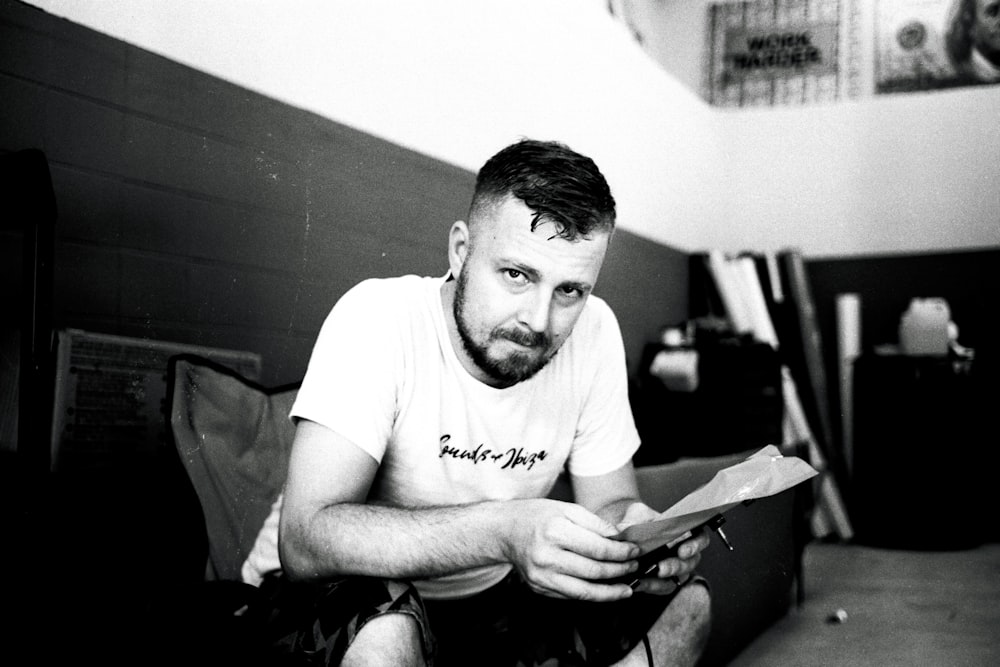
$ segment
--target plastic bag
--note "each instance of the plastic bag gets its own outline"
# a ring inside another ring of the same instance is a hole
[[[770,444],[739,463],[721,470],[708,482],[683,498],[652,521],[629,526],[616,538],[638,544],[644,553],[665,544],[671,544],[686,538],[692,530],[741,503],[777,494],[819,474],[814,468],[798,457],[782,455],[777,447]]]

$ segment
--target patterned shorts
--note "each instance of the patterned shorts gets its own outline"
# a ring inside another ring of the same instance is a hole
[[[606,665],[619,659],[641,641],[646,632],[674,597],[639,594],[630,599],[609,603],[593,603],[553,599],[533,593],[515,572],[498,584],[470,598],[442,601],[422,600],[413,587],[405,582],[358,577],[348,578],[320,585],[289,583],[282,576],[267,577],[261,587],[267,613],[264,631],[271,655],[268,664],[293,665],[338,665],[354,638],[367,622],[385,614],[405,614],[414,618],[420,629],[426,663],[438,667],[477,665],[515,667],[529,667],[546,663],[564,665]]]
[[[260,587],[261,595],[257,609],[251,615],[263,614],[264,618],[257,618],[269,657],[267,664],[323,667],[339,665],[347,649],[366,623],[382,615],[398,613],[412,616],[421,630],[425,656],[429,665],[433,650],[433,640],[426,623],[426,612],[417,591],[408,582],[360,577],[350,577],[323,584],[293,583],[279,574],[266,576]]]

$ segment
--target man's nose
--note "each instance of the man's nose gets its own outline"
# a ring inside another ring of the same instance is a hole
[[[534,290],[522,301],[519,317],[521,323],[534,332],[543,332],[547,331],[551,314],[551,296],[541,290]]]

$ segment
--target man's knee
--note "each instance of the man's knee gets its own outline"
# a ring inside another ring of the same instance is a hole
[[[707,642],[711,626],[711,596],[707,585],[699,582],[694,582],[683,587],[677,594],[671,606],[677,606],[677,611],[684,620],[693,647],[700,653]]]
[[[345,654],[341,664],[346,667],[391,665],[405,667],[416,667],[425,665],[422,632],[419,621],[410,614],[400,613],[390,613],[381,615],[367,622],[358,632]]]
[[[688,665],[696,665],[707,643],[711,624],[711,598],[706,586],[698,582],[692,582],[680,589],[649,632],[648,638],[652,645],[652,650],[656,658],[653,664]]]

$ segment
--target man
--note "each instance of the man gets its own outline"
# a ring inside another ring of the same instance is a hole
[[[635,589],[613,579],[635,572],[638,546],[615,538],[624,525],[649,520],[656,512],[640,503],[631,458],[639,443],[628,405],[624,351],[617,323],[606,303],[591,295],[614,228],[615,204],[606,181],[592,161],[560,144],[524,140],[500,151],[479,172],[468,221],[454,222],[448,240],[449,273],[443,279],[408,277],[366,281],[348,292],[336,305],[321,330],[292,413],[298,424],[285,489],[245,566],[245,580],[259,584],[275,610],[268,629],[278,648],[296,655],[320,655],[319,664],[534,664],[570,656],[587,664],[692,664],[707,634],[709,597],[702,580],[689,581],[708,538],[692,538]],[[569,471],[575,504],[546,499],[559,473]]]

